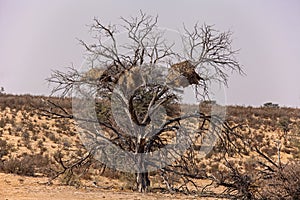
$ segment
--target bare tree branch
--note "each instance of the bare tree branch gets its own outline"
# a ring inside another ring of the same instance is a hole
[[[46,116],[71,119],[99,126],[103,130],[103,134],[94,127],[94,132],[89,131],[85,136],[94,141],[93,150],[97,149],[105,155],[105,143],[109,142],[122,150],[127,151],[136,159],[139,167],[145,169],[151,165],[155,168],[159,168],[159,164],[167,166],[161,169],[165,183],[170,191],[176,191],[167,178],[171,174],[181,177],[182,183],[179,189],[188,192],[192,191],[187,186],[191,184],[199,192],[195,179],[209,179],[215,182],[220,181],[212,177],[199,168],[199,163],[196,157],[200,153],[199,146],[203,145],[203,137],[210,135],[217,138],[220,145],[228,155],[232,149],[238,150],[236,139],[242,138],[236,131],[237,127],[230,127],[228,123],[224,121],[222,116],[204,114],[197,111],[184,113],[180,109],[180,96],[178,92],[183,88],[191,86],[196,87],[195,94],[204,96],[208,94],[210,83],[216,81],[226,84],[229,76],[228,70],[242,73],[242,67],[235,57],[237,51],[232,49],[231,32],[219,32],[207,25],[200,26],[196,24],[191,31],[184,27],[182,41],[185,48],[183,54],[174,49],[175,43],[168,41],[165,34],[158,27],[158,18],[140,12],[137,17],[121,18],[122,25],[104,25],[97,17],[89,28],[96,43],[88,44],[82,40],[78,42],[86,49],[87,71],[80,72],[73,68],[66,72],[54,71],[48,81],[55,86],[51,92],[59,93],[63,96],[69,95],[74,90],[78,89],[82,98],[91,96],[95,98],[95,106],[96,118],[80,117],[72,114],[61,106],[51,101],[46,101],[49,109],[42,108],[41,112]],[[160,76],[162,72],[157,72],[145,77],[140,75],[141,70],[152,70],[157,68],[163,64],[169,71],[166,75],[166,83],[146,83],[153,76]],[[148,162],[146,167],[141,160],[140,153],[149,154],[168,145],[171,146],[164,151],[167,155],[161,155],[161,161]],[[148,172],[136,173],[137,187],[139,191],[146,191],[150,184]],[[118,101],[120,116],[119,123],[114,117],[112,99]],[[183,152],[172,143],[173,139],[191,145]],[[89,155],[73,165],[67,166],[62,161],[58,160],[63,169],[61,173],[88,159]],[[127,37],[124,41],[119,37],[123,30]],[[86,86],[82,91],[78,88],[81,84]],[[199,123],[198,128],[191,126],[192,120],[195,125]],[[160,109],[170,111],[164,112],[159,113]],[[171,157],[175,162],[168,163]],[[120,94],[115,94],[118,87]],[[141,130],[147,130],[144,134]],[[157,116],[162,113],[164,116]],[[224,186],[228,182],[223,182]],[[129,129],[132,133],[128,134]]]

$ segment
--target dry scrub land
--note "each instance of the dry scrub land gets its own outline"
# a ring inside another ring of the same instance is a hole
[[[62,170],[62,166],[59,162],[60,158],[67,164],[72,160],[84,156],[86,152],[77,133],[77,128],[71,120],[65,119],[52,119],[39,115],[37,108],[45,106],[41,100],[43,97],[5,95],[1,94],[0,99],[0,199],[78,199],[187,199],[200,199],[200,195],[186,195],[179,191],[173,194],[169,192],[160,176],[156,175],[150,175],[151,182],[150,191],[147,195],[134,192],[135,188],[133,175],[119,172],[109,169],[94,159],[92,163],[86,163],[80,168],[74,168],[73,172],[67,172],[50,181],[57,173]],[[299,151],[300,147],[300,110],[293,108],[258,108],[234,106],[227,106],[227,119],[231,125],[238,124],[245,125],[244,132],[245,138],[254,140],[261,151],[277,162],[278,158],[278,148],[280,144],[280,159],[283,164],[299,160],[300,155]],[[208,173],[213,174],[223,167],[216,149],[202,161],[203,167]],[[234,155],[229,159],[245,170],[257,167],[252,158],[258,155],[251,151],[247,156],[241,157]],[[216,185],[209,185],[210,181],[200,180],[199,185],[207,190],[214,191],[222,191],[220,187],[216,189]],[[71,109],[69,99],[62,100],[65,109]],[[174,177],[174,184],[180,184],[180,180]],[[209,110],[204,105],[203,111]],[[55,102],[59,99],[52,98]]]

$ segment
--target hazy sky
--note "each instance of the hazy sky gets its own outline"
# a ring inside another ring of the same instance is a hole
[[[229,82],[229,87],[226,91],[227,104],[252,105],[257,106],[269,101],[275,102],[281,105],[300,107],[300,47],[300,1],[296,0],[259,0],[244,1],[240,0],[197,0],[192,1],[174,0],[128,1],[130,0],[111,1],[96,0],[92,1],[54,0],[49,1],[43,0],[0,0],[0,86],[4,87],[7,93],[21,94],[25,93],[38,94],[50,94],[50,89],[44,78],[50,77],[51,69],[58,69],[63,70],[72,64],[79,67],[83,61],[83,48],[78,44],[76,37],[85,40],[91,39],[86,24],[91,24],[93,18],[97,17],[106,23],[118,23],[120,16],[128,17],[137,15],[140,10],[159,17],[159,26],[174,29],[181,29],[184,22],[187,26],[191,26],[196,22],[210,24],[214,24],[217,29],[225,31],[229,29],[234,32],[233,39],[234,47],[241,49],[238,58],[243,65],[247,76],[232,75]]]

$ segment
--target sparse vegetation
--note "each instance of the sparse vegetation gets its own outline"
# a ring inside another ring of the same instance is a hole
[[[245,197],[249,195],[255,198],[276,199],[275,196],[280,194],[287,199],[293,199],[292,194],[297,194],[297,171],[300,153],[299,130],[299,109],[287,108],[267,108],[237,107],[230,106],[227,110],[229,120],[232,125],[240,123],[248,124],[251,129],[240,127],[245,141],[250,141],[278,166],[278,141],[282,139],[280,152],[281,158],[281,168],[277,168],[258,155],[256,149],[241,148],[239,153],[235,151],[228,151],[225,157],[229,159],[228,163],[223,161],[224,153],[222,144],[215,146],[214,151],[208,154],[206,158],[199,161],[198,170],[203,174],[203,180],[217,178],[215,184],[192,188],[191,182],[186,182],[177,175],[172,173],[159,175],[155,174],[150,174],[151,185],[148,191],[167,191],[188,193],[192,192],[207,195],[217,187],[224,185],[230,185],[230,195]],[[63,154],[62,162],[67,166],[71,165],[86,155],[84,147],[79,141],[78,135],[74,135],[74,130],[71,120],[60,121],[42,117],[38,119],[34,109],[19,105],[12,105],[12,107],[20,108],[22,120],[17,118],[17,112],[8,107],[1,111],[0,144],[0,171],[7,173],[12,173],[29,176],[48,176],[50,180],[58,174],[63,168],[54,155],[59,151]],[[135,188],[133,174],[120,172],[106,167],[98,161],[91,158],[83,165],[78,166],[59,178],[61,183],[81,187],[85,185],[87,181],[99,180],[99,177],[103,177],[120,180],[120,186],[116,189],[131,190]],[[15,96],[17,102],[25,102],[34,106],[34,102],[38,102],[39,97],[25,97],[32,100],[28,102],[19,100],[23,96]],[[284,131],[282,127],[282,120],[290,122],[286,140],[284,144]],[[12,127],[10,122],[14,119],[19,126]],[[1,95],[0,101],[5,102],[6,95]],[[241,146],[241,142],[236,137],[235,142]],[[267,171],[268,167],[272,168],[275,172]],[[203,110],[210,110],[203,105]],[[270,119],[277,119],[273,123]],[[62,130],[59,134],[56,129]],[[255,122],[260,125],[253,126]],[[10,115],[15,114],[15,119]],[[64,128],[60,129],[62,123]],[[29,145],[33,150],[28,149]]]

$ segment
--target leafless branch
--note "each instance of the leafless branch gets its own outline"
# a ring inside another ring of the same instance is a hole
[[[162,169],[163,175],[172,174],[182,177],[183,183],[180,189],[190,192],[188,185],[192,184],[199,193],[198,187],[194,179],[210,178],[203,170],[199,170],[196,158],[201,140],[205,135],[210,134],[217,138],[220,145],[227,154],[233,149],[238,152],[239,147],[235,139],[242,137],[234,130],[239,127],[230,127],[228,123],[223,121],[223,116],[211,115],[198,112],[190,113],[182,113],[175,105],[180,105],[180,96],[173,91],[182,87],[194,86],[197,94],[208,94],[210,82],[217,81],[227,84],[228,76],[228,70],[242,73],[242,67],[235,57],[237,51],[232,49],[231,32],[217,32],[212,26],[204,25],[202,27],[196,24],[191,31],[184,27],[184,33],[182,37],[185,53],[175,51],[173,42],[168,41],[163,31],[158,28],[158,18],[146,14],[141,11],[137,17],[121,18],[123,25],[104,25],[102,21],[96,18],[90,28],[96,43],[89,44],[79,39],[79,43],[86,49],[87,70],[82,73],[71,67],[68,72],[53,71],[51,77],[47,79],[49,83],[54,84],[53,93],[60,93],[64,96],[70,94],[72,90],[76,90],[78,85],[84,84],[89,89],[82,91],[82,96],[92,96],[96,98],[95,104],[96,118],[82,117],[75,116],[63,107],[51,101],[46,101],[48,108],[42,108],[40,112],[47,116],[55,118],[66,118],[92,124],[96,124],[100,126],[104,134],[99,133],[95,127],[87,136],[96,142],[91,146],[99,149],[104,149],[104,143],[109,142],[120,148],[136,155],[140,153],[150,153],[168,145],[172,139],[180,140],[180,134],[183,135],[190,147],[183,152],[175,148],[170,148],[165,151],[168,156],[177,159]],[[135,85],[134,82],[140,71],[135,72],[136,68],[143,69],[155,69],[160,63],[169,69],[167,84],[156,83]],[[159,108],[168,109],[171,114],[167,114],[161,124],[151,127],[151,131],[141,134],[140,132],[128,134],[124,127],[133,125],[142,129],[150,126],[154,122],[153,115]],[[113,93],[118,85],[124,90],[126,94],[120,94],[117,100],[120,101],[120,111],[122,108],[121,122],[126,125],[122,128],[114,119],[111,102]],[[137,173],[137,183],[140,191],[145,191],[149,185],[148,173]],[[65,165],[62,160],[58,160],[63,169],[59,174],[83,162],[92,155],[88,155],[73,165]],[[182,125],[192,119],[199,124],[198,129]],[[166,184],[170,191],[174,189],[171,183],[167,180],[167,176],[163,176]],[[183,77],[186,81],[183,86],[183,81],[176,84],[170,84]],[[126,38],[123,42],[120,36],[123,30],[126,34]],[[148,164],[157,167],[155,162]],[[162,159],[161,164],[168,163]],[[169,75],[176,71],[175,76]],[[129,90],[133,88],[133,93]],[[196,135],[195,139],[191,135]]]

